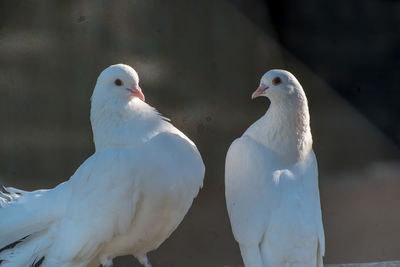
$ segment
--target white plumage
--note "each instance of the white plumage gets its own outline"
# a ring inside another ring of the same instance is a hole
[[[200,155],[194,143],[164,118],[153,108],[144,102],[144,97],[138,84],[139,80],[137,73],[130,66],[120,64],[109,67],[100,74],[92,97],[91,118],[96,152],[82,164],[71,178],[53,189],[28,192],[12,188],[6,188],[0,199],[0,246],[0,267],[23,266],[63,266],[67,267],[90,266],[112,266],[112,259],[117,256],[132,254],[145,266],[152,266],[147,258],[146,253],[157,248],[175,229],[182,220],[202,185],[204,174],[204,166]]]
[[[262,77],[259,88],[253,93],[252,98],[259,96],[266,96],[272,101],[266,114],[247,129],[243,135],[232,143],[227,154],[226,161],[225,177],[227,206],[234,236],[239,244],[242,256],[246,267],[322,267],[322,258],[324,254],[324,235],[321,214],[316,157],[312,149],[312,139],[309,121],[309,114],[307,101],[304,91],[295,77],[287,71],[279,70],[271,70]]]

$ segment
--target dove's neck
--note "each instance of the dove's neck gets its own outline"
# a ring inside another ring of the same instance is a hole
[[[312,149],[312,139],[307,101],[304,92],[289,99],[271,99],[271,104],[266,114],[253,124],[245,133],[257,141],[278,154],[282,161],[291,164],[298,162],[306,158]]]
[[[92,103],[91,112],[91,121],[95,146],[97,151],[105,148],[118,147],[132,147],[144,142],[162,130],[161,128],[169,126],[164,124],[168,124],[159,114],[154,108],[137,98],[133,98],[130,102],[123,99],[113,99],[101,105],[96,105],[96,103]]]

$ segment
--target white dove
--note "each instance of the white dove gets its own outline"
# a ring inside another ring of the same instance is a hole
[[[233,142],[227,153],[225,173],[226,199],[228,211],[234,236],[239,245],[243,260],[246,267],[322,267],[322,258],[324,254],[324,238],[318,184],[317,162],[312,147],[312,138],[310,126],[307,99],[301,85],[291,73],[283,70],[270,70],[262,77],[259,88],[253,93],[252,97],[265,96],[269,98],[271,103],[269,108],[265,115],[248,128],[242,136]]]
[[[130,66],[120,64],[110,66],[99,75],[91,101],[91,118],[96,152],[82,164],[71,178],[53,189],[28,192],[12,188],[6,188],[0,199],[0,257],[1,267],[18,266],[49,266],[67,267],[90,266],[112,266],[112,259],[117,256],[132,254],[146,267],[151,266],[146,253],[157,248],[177,227],[187,212],[202,185],[205,169],[200,155],[194,143],[164,118],[152,107],[144,102],[144,97],[140,88],[138,74]]]

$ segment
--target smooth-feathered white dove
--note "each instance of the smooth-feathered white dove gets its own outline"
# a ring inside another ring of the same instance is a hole
[[[324,235],[321,212],[318,182],[317,162],[312,147],[312,140],[307,99],[302,87],[295,77],[289,72],[282,70],[272,70],[264,74],[261,80],[259,88],[252,94],[252,99],[261,96],[269,97],[271,104],[266,114],[248,128],[242,136],[233,142],[227,153],[225,173],[226,198],[228,211],[234,236],[239,244],[245,267],[322,267],[322,258],[324,254]]]
[[[154,108],[144,102],[144,96],[139,86],[139,79],[135,70],[129,66],[120,64],[108,67],[99,76],[91,100],[91,118],[95,147],[95,153],[86,160],[69,180],[52,189],[29,192],[7,187],[0,197],[0,267],[23,266],[69,267],[88,266],[112,266],[112,259],[117,256],[132,254],[146,267],[151,266],[146,253],[157,248],[177,227],[187,212],[202,185],[205,169],[200,155],[194,143],[157,112]]]

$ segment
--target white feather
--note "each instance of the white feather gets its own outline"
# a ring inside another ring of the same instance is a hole
[[[271,106],[265,115],[250,127],[243,135],[232,143],[227,154],[225,172],[226,194],[227,206],[234,236],[239,244],[244,262],[246,267],[315,266],[322,267],[322,257],[324,253],[324,237],[321,214],[318,184],[317,162],[312,147],[312,140],[310,128],[307,101],[302,88],[293,75],[285,71],[273,70],[266,74],[261,81],[261,86],[270,87],[264,92],[271,100]],[[272,80],[280,76],[282,84],[274,86]]]
[[[13,248],[3,250],[0,254],[1,266],[26,266],[45,256],[41,266],[97,266],[101,263],[106,266],[111,266],[113,257],[130,254],[136,256],[145,266],[150,266],[145,253],[157,248],[175,229],[182,220],[202,185],[204,174],[204,166],[200,155],[194,143],[165,119],[153,108],[136,97],[132,97],[127,90],[114,85],[115,79],[120,78],[126,87],[138,86],[138,77],[135,71],[128,66],[119,64],[109,67],[99,77],[92,99],[91,121],[93,129],[96,152],[83,163],[69,180],[53,189],[28,192],[8,188],[9,195],[4,196],[0,199],[4,207],[0,209],[0,248],[27,236],[29,236]]]

